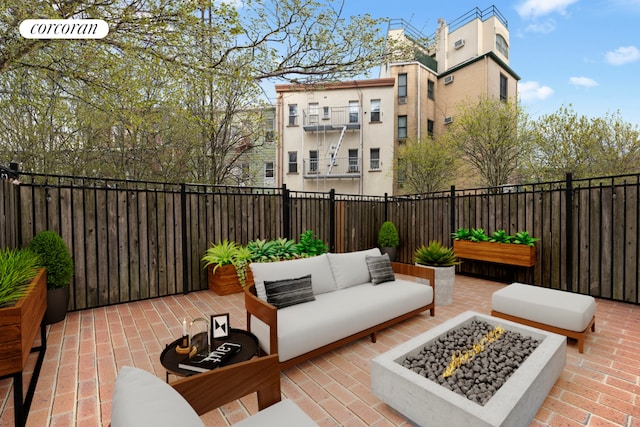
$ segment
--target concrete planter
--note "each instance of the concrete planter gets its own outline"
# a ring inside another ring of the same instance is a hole
[[[434,271],[435,283],[435,302],[436,306],[444,306],[452,304],[455,281],[455,266],[445,267],[439,267],[416,264],[418,266],[424,268],[432,269]]]

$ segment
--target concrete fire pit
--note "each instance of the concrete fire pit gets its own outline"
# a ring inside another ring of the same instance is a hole
[[[474,312],[468,311],[373,359],[371,367],[371,381],[372,393],[417,425],[430,427],[462,425],[477,426],[521,426],[529,424],[564,368],[566,356],[566,337]],[[408,356],[416,356],[421,350],[439,337],[474,320],[482,321],[541,341],[538,346],[484,406],[476,403],[402,366],[401,362]]]

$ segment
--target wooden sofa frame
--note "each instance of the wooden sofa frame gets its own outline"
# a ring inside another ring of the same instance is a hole
[[[579,353],[583,353],[584,349],[584,341],[586,336],[589,331],[595,332],[595,314],[583,332],[578,332],[534,321],[524,318],[511,315],[494,310],[491,311],[491,316],[498,317],[507,320],[522,324],[572,338],[577,340]]]
[[[172,387],[181,394],[192,407],[198,415],[202,415],[223,405],[241,398],[256,391],[259,411],[281,401],[280,371],[277,354],[267,356],[256,358],[210,371],[205,373],[191,376],[171,383]]]
[[[351,342],[370,335],[372,342],[376,342],[378,331],[417,315],[429,309],[431,317],[435,315],[435,278],[433,269],[407,264],[391,262],[395,274],[412,276],[416,278],[427,279],[432,287],[434,296],[431,303],[392,319],[341,339],[291,359],[279,363],[280,369],[284,369],[333,350]],[[270,327],[270,354],[278,354],[278,339],[277,334],[278,328],[277,311],[276,307],[257,297],[254,283],[244,287],[245,297],[245,306],[247,313],[247,329],[251,333],[251,315],[255,316]]]

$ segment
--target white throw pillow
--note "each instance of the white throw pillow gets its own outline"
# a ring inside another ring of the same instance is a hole
[[[344,253],[329,253],[328,257],[338,290],[361,284],[367,283],[371,281],[369,270],[366,260],[366,256],[380,256],[382,252],[377,248],[367,250]]]
[[[204,427],[204,424],[195,411],[179,393],[169,385],[156,376],[138,368],[125,366],[119,371],[115,383],[112,402],[111,423],[112,427],[152,426],[157,427]]]
[[[328,261],[327,254],[322,254],[314,257],[283,261],[259,263],[254,262],[250,264],[255,283],[257,296],[265,301],[267,300],[266,292],[264,286],[264,281],[275,281],[293,278],[311,274],[313,294],[316,295],[336,290],[336,284]]]

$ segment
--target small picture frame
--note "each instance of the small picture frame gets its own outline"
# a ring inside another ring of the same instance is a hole
[[[223,339],[228,337],[230,332],[230,328],[229,313],[224,313],[222,314],[217,314],[211,315],[211,327],[212,343],[214,339]]]

